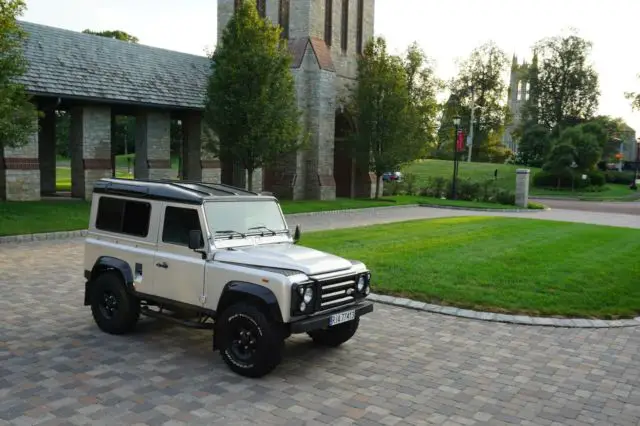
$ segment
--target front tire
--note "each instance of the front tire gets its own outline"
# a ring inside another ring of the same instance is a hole
[[[261,377],[271,372],[281,362],[284,345],[284,338],[279,326],[255,306],[244,303],[238,303],[226,309],[216,322],[215,337],[222,358],[230,369],[240,375],[253,378]]]
[[[348,322],[324,329],[311,331],[307,333],[317,345],[330,347],[337,347],[351,339],[355,334],[359,326],[359,318],[355,318],[354,320]]]
[[[114,273],[110,272],[99,275],[92,284],[91,293],[91,308],[93,317],[96,323],[101,330],[107,333],[117,335],[128,333],[133,330],[139,318],[140,310],[139,300],[127,292],[121,278]]]

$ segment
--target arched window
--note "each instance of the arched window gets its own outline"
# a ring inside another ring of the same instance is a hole
[[[341,47],[343,52],[346,52],[348,48],[348,29],[349,21],[348,23],[349,7],[349,0],[342,0],[342,5],[341,28]]]
[[[285,39],[289,39],[289,30],[290,8],[290,0],[280,0],[279,15],[279,24],[282,28],[281,37]]]
[[[324,36],[325,42],[327,46],[331,46],[332,42],[332,24],[333,10],[332,8],[333,4],[333,0],[325,0],[325,23]]]

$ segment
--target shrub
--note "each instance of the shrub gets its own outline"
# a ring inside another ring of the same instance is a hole
[[[515,194],[512,192],[508,190],[502,189],[497,189],[495,198],[497,203],[507,205],[515,205]]]
[[[527,206],[529,210],[530,209],[536,209],[541,210],[545,209],[545,205],[544,205],[540,203],[529,201]]]
[[[391,182],[385,182],[383,186],[383,196],[391,196],[404,195],[407,193],[406,186],[404,182],[398,182],[395,181]]]
[[[416,175],[414,174],[409,173],[409,174],[404,175],[403,179],[404,187],[406,191],[407,195],[416,195],[419,191],[417,187],[416,186]]]
[[[532,182],[534,187],[556,189],[571,189],[572,187],[575,189],[582,189],[588,186],[603,186],[606,182],[604,174],[595,170],[586,173],[588,179],[584,180],[582,178],[583,172],[577,172],[572,173],[568,171],[564,172],[543,171],[534,174]]]
[[[610,183],[630,185],[635,181],[635,174],[631,172],[608,171],[604,174],[605,176],[606,182]]]

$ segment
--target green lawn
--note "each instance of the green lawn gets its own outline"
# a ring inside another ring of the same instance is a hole
[[[503,188],[515,191],[516,174],[515,171],[523,166],[487,163],[479,163],[473,162],[469,163],[460,161],[458,175],[460,179],[469,179],[480,182],[490,179],[494,179],[494,171],[498,169],[497,185]],[[416,177],[416,185],[419,187],[424,184],[429,177],[442,177],[451,180],[453,176],[453,169],[454,165],[452,161],[430,159],[428,160],[420,160],[406,167],[402,170],[404,174],[414,174]],[[531,168],[531,175],[540,170],[535,168]]]
[[[496,182],[499,187],[515,191],[516,177],[515,171],[522,166],[500,164],[467,162],[461,161],[459,165],[459,179],[469,179],[480,182],[494,178],[494,170],[499,170]],[[534,174],[538,172],[540,168],[529,168],[531,172],[530,177],[530,196],[553,196],[591,200],[620,200],[640,198],[640,192],[631,190],[626,185],[614,184],[606,184],[606,190],[599,192],[582,192],[567,190],[556,191],[536,188],[531,184]],[[451,181],[453,174],[453,161],[430,159],[428,160],[419,160],[403,168],[403,174],[412,174],[416,176],[416,184],[418,188],[425,185],[428,178],[443,177]]]
[[[71,169],[67,167],[56,167],[56,191],[71,191]],[[116,177],[123,178],[133,178],[133,174],[126,173],[126,171],[116,171]]]
[[[374,277],[373,292],[409,297],[428,302],[496,312],[603,318],[632,317],[640,313],[640,261],[630,253],[640,253],[640,230],[527,219],[480,217],[460,217],[407,222],[353,229],[303,233],[300,244],[328,251],[347,258],[363,260],[371,269]]]
[[[85,229],[87,225],[90,203],[79,200],[49,200],[34,202],[0,202],[0,236]],[[395,197],[385,197],[379,200],[361,199],[338,199],[334,201],[299,201],[281,200],[281,205],[284,213],[288,214],[376,207],[405,205],[422,203],[466,207],[511,208],[516,207],[496,204],[487,204],[448,200],[431,199],[426,197],[408,196],[397,196]]]
[[[533,188],[529,191],[531,196],[550,197],[555,197],[566,198],[564,197],[576,198],[587,201],[588,200],[598,201],[615,200],[621,201],[624,200],[632,200],[640,198],[640,191],[631,190],[627,185],[617,184],[607,184],[604,191],[598,192],[574,191],[569,191],[561,190],[561,191],[537,188]]]

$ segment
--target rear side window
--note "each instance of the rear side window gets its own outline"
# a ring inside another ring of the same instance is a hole
[[[151,208],[149,203],[102,196],[99,200],[96,222],[96,228],[105,231],[130,235],[140,237],[144,237],[148,236]]]

